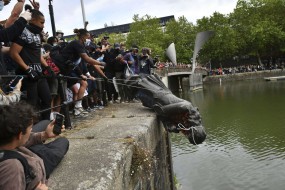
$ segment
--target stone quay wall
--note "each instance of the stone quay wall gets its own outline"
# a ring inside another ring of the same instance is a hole
[[[204,84],[209,83],[216,83],[220,82],[220,80],[224,82],[229,81],[234,81],[249,80],[262,79],[266,77],[284,76],[285,74],[285,70],[277,69],[275,70],[269,70],[253,72],[238,73],[234,74],[219,75],[211,76],[207,76],[203,78],[203,82]]]
[[[164,129],[162,125],[157,119],[156,114],[150,109],[144,107],[139,103],[127,103],[123,104],[112,104],[102,110],[97,110],[85,118],[73,120],[73,129],[67,130],[62,134],[70,140],[70,148],[63,160],[52,174],[48,183],[49,189],[54,190],[130,190],[135,190],[148,189],[155,190],[159,189],[168,190],[174,189],[170,144],[168,134]]]

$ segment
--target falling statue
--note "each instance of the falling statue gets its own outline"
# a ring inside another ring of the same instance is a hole
[[[191,144],[196,145],[201,144],[206,138],[206,133],[202,123],[200,114],[197,108],[192,105],[191,102],[185,100],[177,97],[168,89],[160,79],[158,75],[146,75],[138,77],[134,76],[126,80],[126,84],[133,90],[130,90],[131,94],[141,100],[143,106],[151,108],[155,111],[167,131],[177,133],[182,132],[188,139]],[[192,72],[195,73],[196,63],[196,58],[200,50],[204,44],[214,33],[213,31],[205,31],[197,34],[196,37],[194,50],[193,57],[193,63]],[[166,55],[168,56],[172,63],[177,64],[175,46],[172,42],[166,51]]]
[[[145,75],[147,76],[142,76],[138,79],[134,80],[136,78],[130,78],[128,83],[132,88],[133,93],[135,93],[137,98],[141,100],[142,104],[146,107],[151,108],[155,111],[167,131],[177,133],[181,132],[187,137],[191,144],[197,145],[202,143],[206,138],[206,133],[201,123],[201,117],[197,108],[193,106],[190,102],[177,97],[166,87],[157,75]]]

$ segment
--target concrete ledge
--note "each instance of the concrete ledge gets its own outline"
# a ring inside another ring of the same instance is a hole
[[[169,184],[169,179],[162,179],[169,177],[168,169],[166,161],[161,160],[165,168],[155,168],[161,165],[156,164],[152,171],[145,171],[145,176],[151,176],[151,173],[159,171],[160,175],[156,176],[162,180],[156,180],[155,177],[141,178],[140,174],[135,177],[131,175],[131,170],[133,150],[134,143],[149,150],[154,154],[157,149],[163,150],[161,157],[166,157],[165,138],[165,132],[163,128],[158,122],[155,114],[152,110],[145,108],[139,103],[132,103],[130,104],[113,104],[103,110],[98,110],[93,114],[81,121],[76,121],[75,126],[77,127],[63,134],[70,140],[70,148],[66,156],[55,171],[51,175],[48,185],[50,190],[69,190],[78,189],[111,190],[141,189],[143,183],[147,179],[147,184],[155,189],[155,186],[162,186],[167,188]],[[154,185],[154,181],[159,181],[166,184],[158,184]]]

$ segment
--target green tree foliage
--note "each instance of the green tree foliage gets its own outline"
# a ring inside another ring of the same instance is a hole
[[[133,20],[135,21],[131,24],[130,29],[130,33],[128,34],[126,44],[129,49],[132,45],[136,45],[140,48],[146,47],[151,48],[153,56],[154,55],[158,55],[162,56],[164,51],[163,46],[164,39],[162,30],[159,20],[160,19],[154,18],[150,17],[152,16],[146,15],[140,18],[139,15],[134,15]]]
[[[127,48],[129,48],[133,45],[139,46],[139,48],[148,47],[152,49],[153,55],[160,55],[163,61],[167,60],[165,53],[166,48],[174,41],[175,44],[178,62],[189,63],[193,55],[194,46],[196,34],[200,32],[210,30],[215,32],[215,35],[204,45],[199,53],[197,60],[202,65],[210,61],[224,67],[231,66],[232,63],[236,64],[243,63],[241,58],[255,55],[260,64],[263,59],[268,59],[272,57],[284,57],[285,51],[285,0],[238,0],[236,7],[233,12],[228,15],[224,15],[217,12],[208,17],[204,17],[198,20],[195,25],[187,21],[184,16],[180,17],[176,20],[169,21],[163,29],[157,18],[146,15],[142,17],[138,15],[134,15],[133,22],[130,27],[130,33],[126,36],[123,34],[105,34],[100,36],[109,35],[111,45],[115,42],[126,42]]]
[[[109,37],[108,42],[112,45],[114,45],[114,43],[124,43],[125,45],[127,38],[126,34],[120,33],[115,33],[107,34],[109,33],[105,33],[100,35],[99,35],[97,39],[96,40],[97,42],[102,41],[100,40],[104,38],[103,37],[107,36]]]
[[[194,43],[196,34],[194,30],[194,25],[187,20],[184,16],[180,17],[179,17],[177,21],[173,20],[169,21],[166,25],[164,36],[165,41],[164,42],[164,47],[166,48],[173,42],[175,45],[175,47],[177,55],[177,62],[189,63],[189,61],[192,56],[194,48]]]
[[[277,56],[284,47],[285,32],[284,23],[284,11],[285,5],[284,0],[239,0],[236,7],[235,11],[231,14],[232,28],[237,32],[237,36],[239,40],[239,50],[240,54],[247,54],[256,55],[261,64],[261,57],[271,57],[274,52]]]
[[[215,12],[213,15],[208,18],[207,17],[203,17],[202,19],[197,20],[196,32],[207,31],[214,31],[215,33],[213,37],[212,36],[208,42],[207,42],[199,53],[198,62],[202,63],[206,63],[211,60],[211,61],[215,63],[215,62],[219,64],[224,60],[232,58],[236,53],[237,52],[236,39],[236,35],[229,22],[229,17],[219,13]]]

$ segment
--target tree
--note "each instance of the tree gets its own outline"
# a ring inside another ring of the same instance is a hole
[[[108,40],[111,45],[113,45],[115,43],[126,43],[126,39],[127,39],[126,35],[122,33],[113,33],[107,34],[109,33],[104,33],[100,35],[98,35],[100,36],[96,39],[100,41],[102,39],[103,39],[104,36],[109,36],[109,39]]]
[[[163,34],[161,26],[158,19],[154,17],[153,19],[150,15],[146,15],[140,18],[139,15],[134,15],[133,20],[135,21],[131,24],[130,28],[130,32],[127,37],[127,41],[126,43],[127,47],[132,47],[130,46],[136,45],[141,48],[146,47],[151,48],[152,52],[152,54],[157,55],[163,55],[163,47],[162,45],[164,40],[163,38]]]
[[[284,46],[285,33],[284,29],[284,24],[280,15],[284,16],[284,12],[285,4],[283,0],[239,0],[237,4],[236,8],[233,14],[231,15],[233,28],[237,31],[237,36],[241,39],[239,48],[240,52],[254,55],[257,57],[259,64],[262,64],[261,57],[272,57],[272,51],[280,51]]]
[[[191,56],[193,53],[194,48],[195,36],[194,26],[192,23],[188,22],[186,18],[183,16],[178,18],[178,21],[174,20],[170,21],[166,24],[165,32],[165,36],[164,47],[166,48],[173,42],[175,45],[177,56],[177,62],[189,63],[190,61]]]
[[[228,59],[232,59],[237,52],[237,45],[236,33],[232,28],[229,22],[229,17],[219,13],[215,12],[212,16],[208,17],[204,17],[201,19],[197,20],[197,24],[196,29],[197,33],[203,31],[214,31],[215,35],[206,43],[200,52],[198,58],[198,62],[202,63],[206,63],[210,61],[220,65],[223,61]]]

